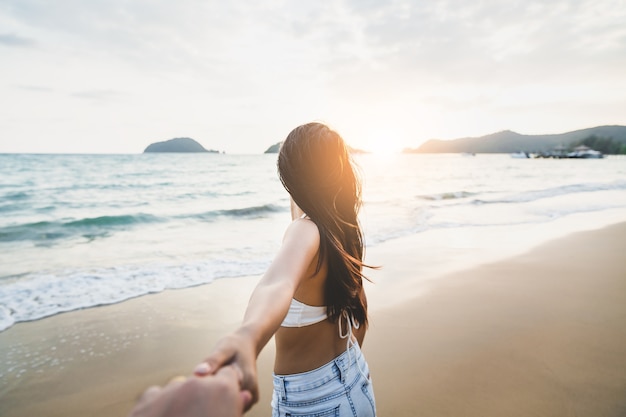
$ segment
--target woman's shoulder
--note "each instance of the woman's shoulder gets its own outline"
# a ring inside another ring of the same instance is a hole
[[[318,247],[320,242],[320,236],[318,227],[313,221],[308,218],[298,218],[290,223],[285,232],[283,241],[289,241],[296,240],[301,243]]]

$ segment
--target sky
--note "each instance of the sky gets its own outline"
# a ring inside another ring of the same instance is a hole
[[[380,152],[417,146],[425,140],[480,136],[508,129],[525,134],[561,133],[601,125],[626,125],[626,0],[480,1],[454,0],[389,1],[369,0],[316,1],[87,0],[0,0],[0,153],[141,153],[148,144],[177,137],[192,137],[207,148],[233,153],[259,153],[285,137],[293,127],[311,121],[323,121],[337,130],[351,146]]]

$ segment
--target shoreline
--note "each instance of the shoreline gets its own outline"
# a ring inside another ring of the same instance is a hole
[[[417,410],[428,415],[561,415],[565,412],[587,415],[618,415],[626,410],[626,336],[622,330],[626,317],[626,269],[621,255],[626,252],[626,223],[622,220],[609,226],[598,220],[567,236],[556,224],[551,226],[558,239],[523,250],[530,238],[516,243],[512,237],[495,259],[483,256],[494,243],[476,248],[476,236],[448,236],[444,231],[430,243],[431,247],[456,238],[457,248],[434,262],[441,267],[427,268],[428,245],[413,236],[368,249],[368,262],[385,264],[385,268],[370,274],[377,284],[368,286],[372,318],[364,348],[374,379],[379,415],[414,415]],[[37,321],[19,323],[0,334],[0,356],[5,358],[0,371],[0,414],[6,417],[29,415],[66,416],[125,416],[137,395],[150,385],[164,383],[176,374],[188,374],[210,349],[214,341],[240,322],[249,295],[259,277],[220,279],[208,285],[147,295],[121,303],[61,314]],[[269,414],[273,344],[272,340],[258,358],[262,400],[246,415],[257,416]],[[467,254],[461,259],[450,258],[455,252]]]

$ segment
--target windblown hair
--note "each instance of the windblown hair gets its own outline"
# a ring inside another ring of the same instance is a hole
[[[361,204],[361,185],[348,149],[340,135],[322,123],[310,123],[295,128],[287,137],[281,147],[278,158],[278,173],[282,183],[295,202],[317,226],[320,234],[320,249],[316,273],[320,271],[325,262],[328,270],[324,293],[328,317],[333,321],[337,320],[345,310],[362,325],[367,326],[367,303],[363,289],[362,274],[364,249],[362,233],[357,217]]]

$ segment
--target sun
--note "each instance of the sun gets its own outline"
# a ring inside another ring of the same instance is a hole
[[[391,129],[375,129],[367,134],[363,141],[363,148],[367,151],[379,155],[387,155],[400,153],[403,148],[403,136],[399,131]]]
[[[379,155],[390,155],[400,153],[402,149],[392,144],[381,141],[375,141],[367,145],[365,150],[374,154]]]

